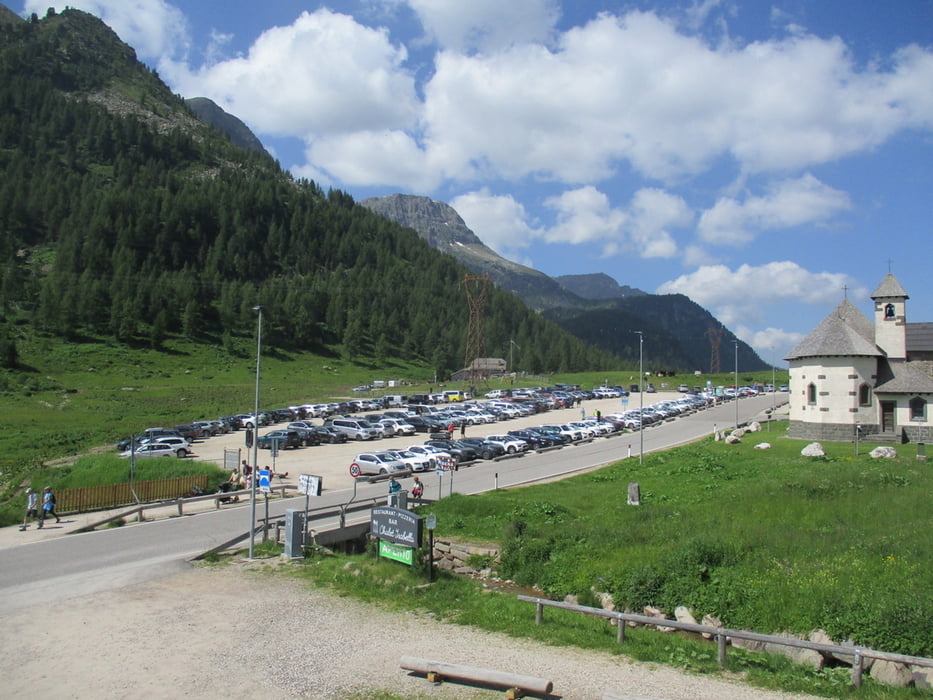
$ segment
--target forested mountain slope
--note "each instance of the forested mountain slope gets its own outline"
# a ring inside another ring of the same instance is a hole
[[[462,367],[468,308],[460,282],[467,271],[409,231],[358,205],[348,195],[293,180],[264,154],[244,151],[203,123],[99,19],[75,9],[38,20],[0,22],[0,305],[5,310],[0,337],[9,343],[34,328],[57,339],[88,338],[157,347],[174,334],[216,344],[254,333],[256,304],[264,307],[264,339],[274,346],[341,353],[350,358],[401,357],[423,361],[441,371]],[[485,336],[490,353],[512,340],[529,348],[522,365],[532,371],[567,371],[614,366],[618,360],[579,341],[504,292],[493,289],[487,307]]]

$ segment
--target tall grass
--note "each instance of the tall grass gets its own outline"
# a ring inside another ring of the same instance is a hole
[[[928,466],[911,455],[879,460],[853,455],[851,445],[824,444],[829,456],[818,459],[800,457],[801,442],[772,438],[772,450],[754,450],[755,436],[748,436],[742,444],[733,446],[710,441],[646,457],[642,466],[632,459],[563,482],[477,496],[447,498],[431,507],[438,517],[438,535],[502,542],[502,575],[555,596],[589,596],[593,590],[611,593],[618,605],[636,610],[649,603],[671,611],[679,605],[719,616],[727,626],[761,631],[805,633],[823,627],[835,638],[895,652],[932,656],[933,648],[933,539],[930,535],[933,476]],[[644,505],[626,506],[627,484],[639,482]]]

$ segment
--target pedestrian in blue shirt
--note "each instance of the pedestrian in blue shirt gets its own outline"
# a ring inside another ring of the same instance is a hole
[[[38,528],[42,528],[47,517],[55,517],[56,523],[60,522],[59,515],[55,512],[56,498],[54,493],[48,485],[43,491],[42,502],[42,507],[39,521]]]

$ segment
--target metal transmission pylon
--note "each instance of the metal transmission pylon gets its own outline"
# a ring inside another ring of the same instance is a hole
[[[466,293],[469,310],[469,319],[465,352],[464,366],[470,369],[470,381],[476,381],[479,370],[476,366],[475,361],[484,356],[484,312],[491,278],[487,275],[473,275],[464,277],[461,284]]]
[[[710,374],[716,374],[721,371],[720,358],[720,345],[724,329],[721,327],[712,327],[707,329],[706,334],[709,339],[711,348],[710,365]]]

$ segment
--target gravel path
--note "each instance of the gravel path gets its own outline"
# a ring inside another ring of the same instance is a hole
[[[357,691],[361,697],[380,689],[408,698],[502,698],[502,692],[446,683],[436,686],[399,668],[399,659],[404,654],[546,678],[554,682],[553,698],[599,699],[606,688],[628,694],[631,699],[696,700],[756,700],[804,697],[753,689],[736,682],[684,674],[671,669],[632,662],[605,654],[554,647],[438,622],[428,616],[390,614],[373,607],[313,589],[287,577],[266,575],[244,564],[221,567],[199,567],[158,580],[41,607],[26,608],[1,617],[0,666],[4,697],[135,698],[301,698],[335,700]]]

